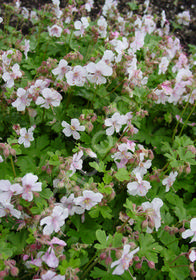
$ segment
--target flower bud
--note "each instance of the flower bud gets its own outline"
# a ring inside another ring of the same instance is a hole
[[[100,259],[102,260],[106,259],[107,256],[105,252],[104,252],[100,254]]]
[[[135,268],[137,269],[141,269],[142,267],[142,263],[136,263]]]
[[[152,261],[148,261],[148,267],[152,269],[155,269],[155,263]]]
[[[10,271],[12,276],[17,276],[19,272],[19,269],[16,267],[11,267]]]
[[[142,229],[146,228],[148,225],[148,221],[146,220],[144,220],[141,225]]]
[[[134,258],[134,261],[139,261],[140,260],[138,256],[134,256],[133,260]]]
[[[107,257],[105,260],[106,265],[107,265],[111,264],[112,260],[112,258],[111,257]]]

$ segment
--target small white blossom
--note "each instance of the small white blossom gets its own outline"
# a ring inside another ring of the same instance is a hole
[[[33,133],[34,127],[32,127],[28,129],[28,132],[26,128],[21,128],[20,131],[20,138],[18,139],[18,143],[20,144],[24,144],[25,149],[26,148],[30,147],[30,142],[34,140]]]
[[[61,27],[55,24],[56,25],[51,26],[53,27],[48,27],[48,31],[50,36],[53,37],[60,37],[63,30]]]
[[[140,173],[137,173],[135,174],[137,181],[132,182],[128,183],[127,187],[128,191],[129,194],[135,196],[135,195],[144,196],[146,195],[148,191],[151,187],[150,183],[148,181],[144,180],[143,181]]]
[[[169,63],[169,61],[167,57],[163,57],[162,56],[161,61],[159,65],[159,69],[158,73],[159,75],[163,73],[164,75],[167,70]]]
[[[3,21],[3,18],[1,16],[0,19],[0,25]]]
[[[38,97],[35,103],[38,105],[40,105],[45,108],[48,109],[49,109],[51,105],[51,107],[57,107],[59,106],[62,99],[62,95],[55,90],[50,88],[46,88],[42,90],[41,93],[43,97]]]
[[[51,247],[49,247],[49,248],[45,254],[43,255],[41,259],[50,267],[53,268],[57,268],[59,264],[59,261],[55,254],[54,249]]]
[[[159,198],[154,198],[150,204],[150,202],[146,202],[142,203],[143,210],[146,212],[147,217],[154,225],[156,229],[157,232],[158,230],[161,225],[161,218],[160,209],[163,205],[163,201]],[[151,227],[147,227],[146,233],[152,233],[152,225]]]
[[[165,178],[162,182],[162,184],[166,186],[166,192],[168,192],[170,188],[173,184],[175,181],[178,174],[178,173],[176,170],[175,172],[171,172],[168,177]]]
[[[29,15],[29,11],[24,7],[22,9],[22,14],[25,19],[28,19]]]
[[[74,22],[74,26],[76,30],[77,29],[78,30],[73,33],[77,36],[79,36],[83,37],[85,30],[89,25],[88,20],[86,17],[82,17],[80,22],[80,20]]]
[[[95,193],[92,191],[87,190],[83,191],[83,196],[78,197],[74,199],[75,204],[80,206],[84,209],[89,210],[94,206],[100,202],[101,202],[101,201],[103,197],[104,196],[100,193]]]
[[[107,22],[103,16],[102,16],[98,19],[97,23],[98,27],[98,31],[101,37],[101,38],[105,38],[107,35]]]
[[[58,66],[54,69],[53,68],[52,72],[54,75],[58,75],[57,78],[58,80],[62,80],[65,76],[66,73],[72,69],[70,68],[72,67],[68,66],[68,62],[66,60],[62,59],[61,59]]]
[[[30,48],[30,40],[26,40],[25,38],[24,52],[25,58],[28,59],[27,53],[29,52]]]
[[[189,253],[189,258],[191,262],[195,262],[196,260],[196,250],[192,249],[190,255]]]
[[[86,77],[87,73],[85,68],[79,65],[75,66],[71,71],[69,71],[65,74],[67,81],[68,84],[72,86],[76,85],[77,86],[83,86],[86,80]]]
[[[196,241],[196,218],[192,218],[194,219],[191,219],[190,224],[190,229],[186,230],[182,233],[182,238],[185,239],[191,236],[193,236],[192,240],[189,242],[191,243],[195,241]]]
[[[42,191],[42,184],[41,182],[37,182],[38,178],[37,176],[32,174],[33,173],[27,173],[22,179],[22,188],[23,186],[22,194],[22,198],[28,201],[32,201],[33,199],[33,192],[38,192]]]
[[[12,72],[4,72],[3,76],[2,77],[5,82],[6,82],[6,85],[5,86],[9,88],[13,87],[14,85],[14,80],[18,78],[22,77],[22,72],[20,71],[20,67],[17,63],[15,64],[14,64],[12,68]]]
[[[65,221],[65,220],[68,216],[68,209],[66,209],[60,206],[55,206],[51,215],[44,218],[40,221],[40,225],[42,225],[46,224],[43,230],[43,234],[45,235],[49,235],[53,233],[54,231],[56,232],[60,231],[60,228],[64,225]]]
[[[21,88],[18,88],[17,91],[17,98],[13,103],[12,101],[12,106],[17,108],[17,111],[25,111],[26,107],[28,107],[30,105],[31,101],[30,97],[29,99],[29,95],[28,93],[25,89]]]
[[[96,63],[90,62],[86,67],[86,69],[90,74],[87,75],[88,80],[92,83],[94,83],[98,85],[103,84],[105,84],[107,81],[105,77],[103,76],[111,76],[113,72],[112,68],[106,64],[102,61],[99,61],[99,62],[95,64]]]
[[[8,215],[9,214],[10,214],[18,219],[20,218],[21,214],[22,213],[18,210],[14,209],[14,206],[8,202],[5,202],[1,205],[0,203],[0,217],[3,217]]]
[[[127,123],[127,117],[123,115],[121,115],[117,112],[115,112],[112,117],[105,120],[105,126],[111,126],[107,129],[106,130],[106,134],[110,136],[110,135],[114,135],[113,134],[116,129],[117,134],[119,132],[122,126],[123,125]]]
[[[134,250],[130,252],[130,250],[131,246],[127,244],[125,246],[124,244],[122,255],[120,259],[116,261],[115,261],[111,264],[111,268],[114,268],[112,267],[116,266],[112,274],[115,275],[121,275],[123,274],[126,269],[127,271],[133,258],[133,255],[139,251],[139,247],[138,247]]]
[[[75,198],[73,193],[67,198],[66,196],[62,197],[60,201],[63,207],[68,209],[68,212],[69,216],[73,216],[75,213],[78,214],[82,214],[84,213],[84,209],[82,207],[78,206],[75,205]]]
[[[85,126],[81,126],[79,120],[77,119],[71,119],[71,125],[69,125],[66,121],[62,121],[62,126],[66,128],[63,129],[63,134],[64,132],[65,136],[70,137],[72,135],[74,139],[78,140],[79,138],[80,140],[80,133],[79,135],[78,131],[83,131],[85,130]]]
[[[177,20],[179,24],[183,24],[183,25],[187,26],[189,25],[191,20],[190,16],[190,12],[188,11],[183,11],[183,12],[178,14],[177,16]]]
[[[72,172],[70,176],[72,176],[76,171],[77,170],[81,170],[82,168],[83,160],[81,159],[83,155],[83,151],[78,152],[80,153],[75,153],[73,156],[72,162],[70,166],[70,169],[68,170],[72,170]]]
[[[10,203],[11,199],[13,195],[17,195],[22,193],[22,187],[18,184],[14,184],[12,185],[9,180],[0,180],[0,203],[4,204],[5,202]]]

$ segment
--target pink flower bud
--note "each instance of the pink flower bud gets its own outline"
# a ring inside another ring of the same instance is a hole
[[[112,258],[111,257],[107,257],[105,261],[106,265],[108,265],[112,263]]]
[[[11,267],[10,271],[12,276],[17,276],[19,272],[19,269],[16,267]]]
[[[148,221],[146,220],[144,220],[141,225],[142,229],[146,228],[148,225]]]
[[[5,148],[3,152],[4,156],[7,158],[9,155],[9,149],[7,148]]]
[[[155,269],[155,263],[152,261],[148,261],[148,267],[152,269]]]
[[[139,261],[140,260],[138,256],[134,256],[133,260],[134,258],[134,261]]]
[[[136,263],[135,268],[137,269],[141,269],[142,267],[142,263]]]
[[[105,252],[104,252],[100,254],[100,259],[102,260],[106,259],[107,256]]]

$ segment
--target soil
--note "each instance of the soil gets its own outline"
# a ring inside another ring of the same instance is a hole
[[[151,14],[155,14],[160,16],[162,11],[165,10],[167,21],[168,19],[172,27],[172,22],[176,22],[175,18],[177,14],[184,11],[189,10],[191,17],[191,22],[189,26],[185,26],[181,25],[182,29],[176,29],[174,32],[180,40],[183,47],[186,52],[188,52],[188,44],[196,45],[196,35],[195,37],[196,29],[196,0],[158,0],[160,1],[154,0],[150,0],[149,10]],[[50,0],[32,0],[34,1],[26,0],[21,0],[21,6],[26,8],[30,10],[34,8],[39,9],[43,5],[48,4],[53,2]],[[135,11],[142,14],[142,5],[140,5],[144,3],[144,0],[119,0],[118,8],[120,12],[124,14],[130,10],[127,4],[129,2],[136,2],[139,9]],[[94,7],[91,12],[91,17],[96,18],[101,9],[105,2],[105,0],[94,0]],[[69,0],[61,0],[61,5],[60,3],[61,8],[65,8]],[[12,3],[12,0],[0,0],[0,7],[4,3]]]

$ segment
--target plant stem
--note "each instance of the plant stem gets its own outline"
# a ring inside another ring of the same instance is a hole
[[[184,123],[179,134],[179,138],[182,134],[183,130],[187,123],[190,117],[195,109],[196,105],[196,101],[190,113]]]
[[[10,159],[11,160],[11,164],[14,176],[15,178],[16,176],[16,174],[13,160],[12,155]]]

